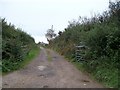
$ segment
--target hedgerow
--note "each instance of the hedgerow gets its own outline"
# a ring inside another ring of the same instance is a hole
[[[29,35],[21,30],[22,29],[16,28],[15,27],[15,26],[10,23],[9,25],[5,20],[6,19],[2,19],[2,72],[8,72],[18,69],[20,64],[29,53],[32,48],[36,46],[34,39]]]
[[[80,42],[85,43],[83,44],[89,48],[86,50],[84,58],[85,58],[85,62],[82,62],[83,64],[83,66],[87,71],[91,73],[96,77],[98,81],[105,83],[106,86],[109,87],[118,87],[118,68],[120,65],[119,60],[120,62],[120,1],[116,2],[110,2],[109,9],[110,10],[106,11],[101,15],[96,15],[93,17],[89,18],[83,17],[85,18],[80,17],[78,21],[76,21],[70,22],[70,23],[66,29],[58,36],[55,38],[49,46],[56,50],[61,54],[66,56],[67,58],[75,60],[75,50],[74,46],[76,45],[80,45]],[[81,62],[77,62],[77,63],[81,63]]]

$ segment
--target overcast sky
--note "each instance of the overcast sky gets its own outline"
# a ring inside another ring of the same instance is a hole
[[[56,33],[58,33],[58,31],[62,31],[67,27],[68,23],[68,21],[75,19],[77,20],[79,16],[85,16],[89,17],[95,14],[94,13],[96,13],[96,14],[101,13],[106,10],[108,9],[109,1],[110,0],[0,0],[0,17],[6,18],[7,21],[12,23],[13,24],[17,27],[22,28],[22,29],[33,37],[34,37],[36,42],[40,41],[47,42],[46,37],[45,39],[45,34],[48,28],[49,29],[50,29],[52,25],[55,30]]]

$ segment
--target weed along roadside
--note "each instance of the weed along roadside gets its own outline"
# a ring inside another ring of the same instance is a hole
[[[35,59],[33,58],[35,58],[39,55],[40,51],[40,50],[39,46],[37,46],[33,48],[26,57],[24,61],[20,63],[22,64],[19,66],[22,68],[28,64],[33,60]]]
[[[16,26],[7,23],[5,19],[2,19],[2,69],[3,75],[9,73],[7,72],[11,72],[17,70],[21,68],[31,61],[34,58],[38,55],[40,49],[39,48],[35,42],[34,38],[32,37],[28,34],[20,29],[16,28],[13,28]]]
[[[107,87],[119,88],[118,87],[119,82],[118,77],[119,79],[118,72],[119,72],[118,68],[120,65],[119,61],[120,57],[119,53],[120,51],[120,27],[119,29],[120,23],[120,19],[119,21],[120,15],[119,16],[120,6],[120,1],[115,1],[117,2],[110,2],[109,5],[109,10],[104,12],[100,15],[89,18],[80,17],[78,21],[76,21],[70,22],[70,23],[66,29],[62,32],[59,32],[57,37],[49,42],[49,47],[60,53],[62,55],[63,55],[71,61],[75,61],[74,62],[77,68],[81,69],[82,68],[83,69],[92,75],[95,79],[103,84]],[[76,53],[74,45],[78,45],[78,47],[81,43],[82,42],[85,46],[89,49],[87,49],[77,52],[77,56],[76,56],[75,52]],[[77,61],[76,59],[77,57]]]
[[[17,70],[22,69],[27,65],[38,56],[40,52],[40,48],[38,46],[34,46],[34,49],[33,47],[25,57],[23,61],[17,63],[19,64],[15,65],[14,66],[12,69],[10,67],[6,67],[6,68],[10,68],[11,70],[10,71],[2,72],[3,75],[6,75],[12,72]],[[15,68],[15,69],[14,70],[14,68]]]

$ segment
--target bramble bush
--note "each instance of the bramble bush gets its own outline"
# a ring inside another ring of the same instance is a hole
[[[22,29],[15,28],[15,26],[10,23],[11,24],[6,24],[8,23],[4,20],[6,19],[2,19],[2,72],[8,72],[18,69],[20,64],[24,59],[28,53],[29,53],[32,48],[36,46],[34,39],[29,35],[21,30]]]
[[[84,68],[89,72],[93,74],[98,81],[102,82],[108,87],[118,87],[118,68],[120,65],[119,60],[120,62],[120,1],[117,2],[110,2],[109,6],[109,10],[104,12],[102,15],[95,15],[94,17],[88,18],[82,18],[80,17],[78,21],[76,21],[70,22],[70,23],[66,29],[58,36],[55,38],[49,46],[56,50],[63,55],[70,59],[75,59],[75,54],[74,56],[75,50],[74,46],[79,44],[81,42],[82,42],[89,48],[86,50],[85,57],[85,61],[87,62],[82,62]],[[79,63],[81,62],[77,62],[75,63]]]

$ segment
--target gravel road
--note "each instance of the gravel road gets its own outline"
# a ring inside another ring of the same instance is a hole
[[[2,87],[5,88],[103,88],[103,86],[97,82],[91,79],[89,76],[78,70],[69,62],[62,56],[61,56],[55,52],[54,51],[42,48],[41,49],[39,56],[34,59],[30,64],[26,66],[22,69],[9,74],[2,77]]]

